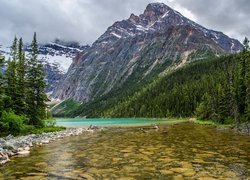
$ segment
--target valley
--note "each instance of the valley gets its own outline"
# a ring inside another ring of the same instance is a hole
[[[124,2],[118,5],[116,1],[102,2],[55,0],[48,3],[36,0],[14,17],[27,13],[33,18],[24,17],[25,28],[14,20],[19,18],[8,18],[2,23],[10,21],[6,26],[12,25],[5,36],[15,33],[12,45],[0,44],[0,179],[199,179],[249,179],[250,169],[250,140],[250,52],[249,41],[247,37],[242,42],[230,36],[237,32],[242,37],[247,35],[246,31],[231,22],[239,17],[243,18],[243,7],[236,13],[232,8],[228,14],[218,10],[228,4],[212,5],[208,2],[201,2],[213,8],[213,13],[208,16],[209,11],[198,13],[200,8],[197,0],[192,6],[183,2],[172,1],[156,2],[133,2],[133,6]],[[219,31],[208,28],[196,22],[204,22],[204,25],[216,24],[218,18],[227,31],[221,32],[222,26],[217,25]],[[26,37],[27,32],[34,32],[32,42],[27,42],[22,37]],[[37,38],[37,29],[41,38],[41,44]],[[242,20],[235,24],[245,25]],[[36,12],[29,9],[39,7]],[[7,13],[7,11],[0,11],[0,15]],[[43,21],[47,15],[51,17]],[[115,10],[109,11],[115,5]],[[7,0],[3,6],[8,4]]]

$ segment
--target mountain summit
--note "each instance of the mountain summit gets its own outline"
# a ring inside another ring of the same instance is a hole
[[[204,59],[209,55],[217,55],[237,52],[243,48],[239,41],[230,38],[221,32],[210,30],[190,20],[168,6],[162,3],[151,3],[146,8],[144,12],[139,16],[131,14],[128,19],[116,22],[111,26],[94,42],[92,46],[78,55],[73,61],[65,77],[57,86],[51,96],[52,98],[63,99],[71,98],[81,101],[90,101],[112,90],[128,85],[135,84],[144,79],[150,78],[174,68],[178,68],[192,61]]]
[[[194,29],[201,33],[206,37],[212,40],[217,44],[224,50],[227,52],[235,52],[239,51],[242,47],[239,41],[230,38],[221,32],[210,30],[190,20],[168,6],[162,3],[150,3],[146,8],[143,14],[137,16],[131,13],[130,19],[121,21],[115,23],[110,27],[108,29],[97,41],[98,43],[108,37],[117,39],[118,38],[125,38],[131,36],[141,35],[142,33],[146,33],[163,32],[172,26],[190,26]]]

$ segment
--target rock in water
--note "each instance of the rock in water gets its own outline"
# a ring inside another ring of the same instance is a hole
[[[9,161],[9,159],[8,155],[0,151],[0,164],[3,164]]]

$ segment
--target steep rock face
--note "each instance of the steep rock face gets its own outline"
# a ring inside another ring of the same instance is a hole
[[[108,92],[112,89],[121,85],[126,82],[130,81],[134,83],[154,73],[159,73],[166,70],[170,67],[174,67],[178,68],[188,62],[195,53],[200,54],[200,53],[211,52],[219,54],[235,52],[241,49],[242,45],[236,40],[232,39],[220,32],[209,30],[184,17],[181,14],[162,3],[152,3],[147,6],[144,13],[138,16],[131,14],[129,19],[116,22],[102,35],[94,42],[92,46],[77,56],[73,61],[67,73],[52,93],[51,97],[62,99],[71,98],[81,101],[88,101],[93,99]],[[191,60],[202,59],[202,56],[194,58]]]
[[[68,42],[57,39],[53,42],[43,44],[39,44],[38,49],[39,52],[38,57],[40,59],[46,64],[48,63],[58,67],[58,68],[61,72],[65,74],[67,71],[72,62],[72,59],[76,57],[78,53],[80,53],[89,48],[89,46],[82,46],[78,44],[80,43],[74,42]],[[25,45],[24,49],[27,53],[27,54],[31,51],[31,47],[29,45]]]
[[[38,49],[38,59],[40,59],[44,65],[44,70],[46,74],[45,78],[47,83],[46,92],[51,92],[57,84],[62,78],[66,73],[68,69],[72,62],[73,57],[74,58],[80,53],[84,51],[90,47],[88,46],[82,46],[78,44],[80,43],[74,42],[68,42],[57,39],[53,42],[52,42],[44,44],[39,44]],[[10,49],[9,47],[1,46],[0,48],[0,52],[5,56],[6,60],[10,57]],[[31,49],[30,45],[26,44],[24,47],[25,52],[28,58],[31,50]]]
[[[43,62],[46,75],[45,79],[47,83],[46,92],[50,94],[61,80],[67,72],[72,62],[73,57],[74,58],[80,53],[84,51],[90,47],[88,46],[82,46],[78,44],[80,43],[74,42],[68,42],[57,39],[53,42],[52,42],[44,44],[40,44],[38,48],[39,52],[38,57]],[[28,54],[30,52],[31,48],[29,45],[25,45],[25,50]]]

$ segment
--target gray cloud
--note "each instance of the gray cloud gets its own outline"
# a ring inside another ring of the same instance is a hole
[[[217,1],[211,0],[176,0],[175,2],[180,4],[184,7],[191,11],[197,18],[197,22],[208,28],[221,31],[228,35],[238,39],[242,41],[245,36],[250,37],[250,23],[249,19],[250,15],[250,0],[221,0]]]
[[[15,35],[19,37],[23,37],[25,41],[30,41],[34,31],[36,31],[40,42],[46,42],[51,41],[56,38],[61,38],[67,40],[75,40],[85,44],[90,44],[95,40],[111,25],[116,21],[128,18],[131,13],[137,14],[141,14],[148,3],[157,1],[147,0],[92,0],[0,0],[0,43],[10,43]],[[250,37],[250,22],[248,18],[250,17],[250,0],[222,0],[218,1],[210,0],[163,0],[161,1],[172,7],[191,19],[208,28],[221,31],[232,37],[242,40],[244,36]]]

